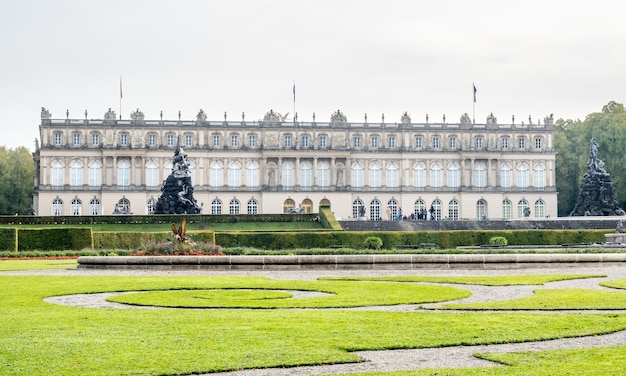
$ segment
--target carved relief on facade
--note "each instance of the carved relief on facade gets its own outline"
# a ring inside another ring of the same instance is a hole
[[[144,132],[141,130],[134,130],[132,137],[132,143],[133,147],[144,147],[144,141],[143,136]]]
[[[343,134],[339,134],[332,136],[332,147],[336,148],[340,148],[345,147],[345,138]]]
[[[278,147],[278,136],[276,132],[268,132],[265,134],[264,145],[267,147]]]
[[[105,131],[105,145],[110,145],[114,144],[115,136],[115,134],[113,130],[109,129]]]

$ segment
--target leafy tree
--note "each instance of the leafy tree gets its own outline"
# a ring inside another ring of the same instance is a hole
[[[32,198],[34,183],[34,165],[32,156],[29,150],[24,147],[19,147],[15,149],[8,149],[3,146],[0,149],[0,215],[26,214],[27,210],[32,206]]]

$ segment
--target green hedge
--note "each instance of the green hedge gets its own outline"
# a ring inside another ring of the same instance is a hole
[[[17,233],[19,251],[45,250],[80,250],[86,248],[93,248],[92,228],[76,228],[66,227],[64,228],[30,229],[19,229]]]
[[[81,216],[0,216],[0,224],[11,225],[19,224],[44,225],[59,224],[57,225],[96,224],[159,224],[180,223],[184,217],[188,224],[199,223],[222,223],[255,222],[318,222],[319,218],[316,213],[304,214],[258,214],[250,215],[246,214],[232,215],[228,214],[212,215],[205,215],[201,214],[191,215],[107,215]]]
[[[341,226],[335,217],[329,206],[320,206],[319,211],[319,220],[322,225],[325,229],[339,230],[343,230]]]
[[[94,249],[129,249],[134,250],[149,242],[165,242],[172,241],[173,236],[172,232],[93,232]],[[215,233],[212,231],[204,231],[200,232],[189,232],[191,240],[196,241],[210,242],[215,243]]]
[[[17,251],[17,229],[13,228],[4,228],[0,230],[0,250]]]

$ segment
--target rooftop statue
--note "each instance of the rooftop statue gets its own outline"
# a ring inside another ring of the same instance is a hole
[[[572,216],[603,216],[626,215],[617,202],[614,197],[615,189],[611,181],[610,175],[604,168],[604,162],[598,158],[598,144],[594,138],[592,138],[590,147],[589,156],[587,163],[587,170],[583,178],[577,203],[574,209],[570,214]]]

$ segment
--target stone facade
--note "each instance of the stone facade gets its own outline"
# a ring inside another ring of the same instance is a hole
[[[161,186],[172,170],[172,154],[179,142],[187,154],[195,196],[204,214],[237,213],[282,213],[301,208],[306,212],[316,212],[320,205],[330,205],[338,219],[358,217],[365,208],[365,219],[377,220],[395,217],[401,212],[407,216],[423,208],[433,207],[436,219],[505,219],[522,217],[527,206],[533,218],[557,217],[557,193],[555,187],[554,129],[551,116],[542,123],[499,124],[493,114],[482,124],[469,122],[463,115],[458,123],[431,122],[414,123],[408,113],[400,114],[397,121],[350,121],[340,110],[333,112],[321,123],[319,115],[311,121],[290,120],[278,113],[269,110],[259,121],[232,120],[209,121],[202,110],[191,120],[147,120],[138,108],[128,120],[119,120],[110,108],[101,119],[55,119],[46,109],[42,109],[39,146],[34,154],[36,170],[34,206],[38,215],[84,215],[111,214],[117,207],[136,214],[151,214],[161,193]]]

